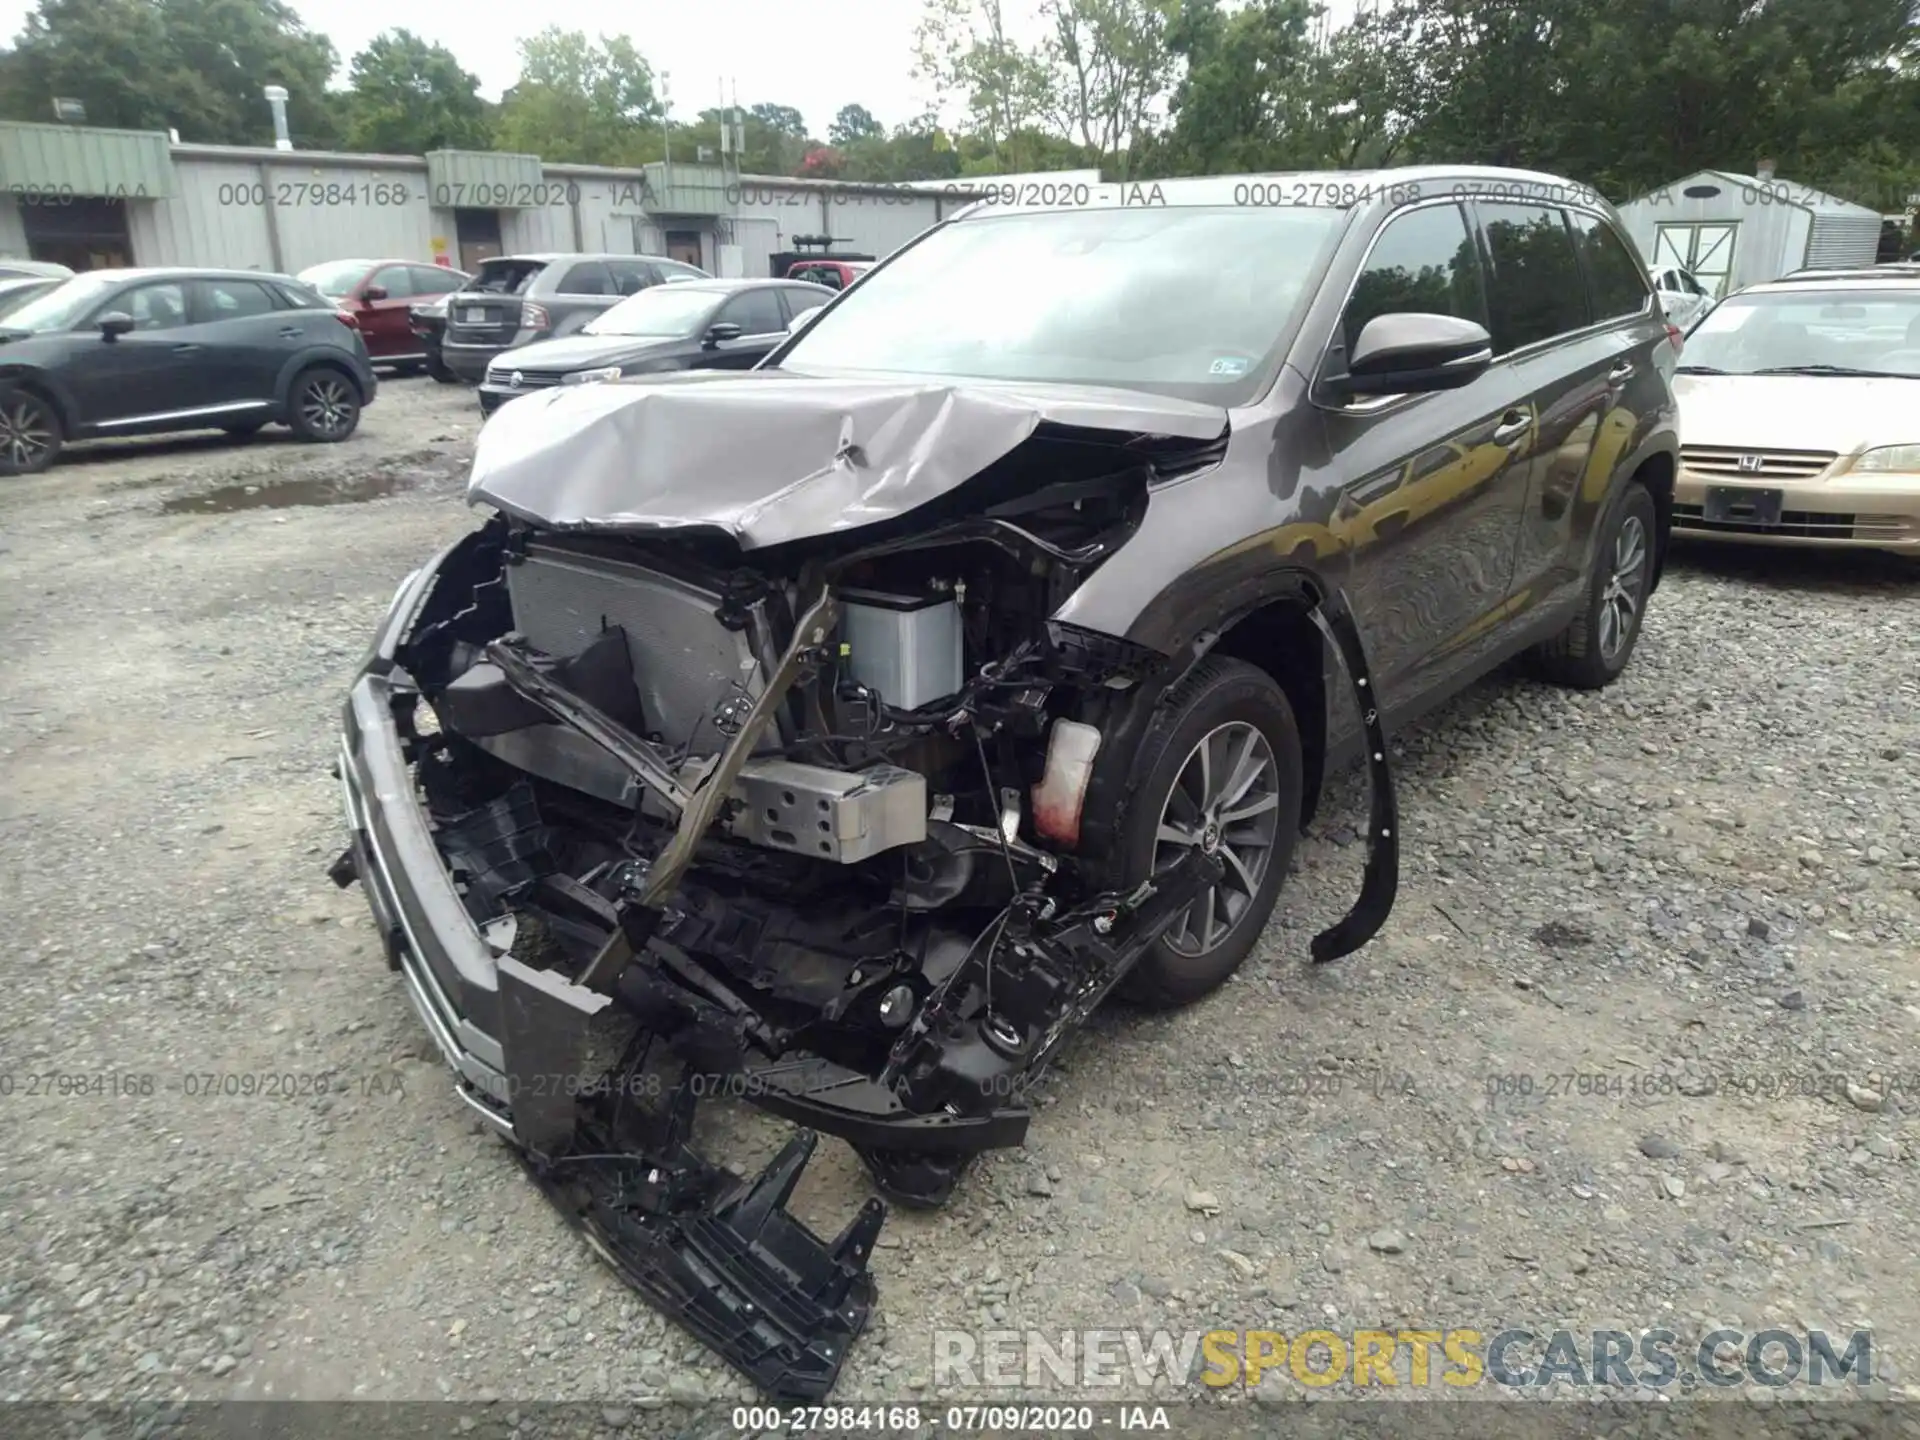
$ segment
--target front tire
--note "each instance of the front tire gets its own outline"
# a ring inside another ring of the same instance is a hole
[[[1656,510],[1651,494],[1638,482],[1627,484],[1603,530],[1584,605],[1563,632],[1531,651],[1532,668],[1545,680],[1570,688],[1595,691],[1612,683],[1624,671],[1637,642],[1655,565]]]
[[[1160,1009],[1189,1004],[1216,989],[1245,961],[1274,909],[1295,848],[1303,791],[1301,742],[1288,697],[1268,675],[1243,661],[1209,657],[1163,701],[1134,758],[1133,773],[1139,777],[1127,799],[1119,846],[1128,881],[1134,882],[1176,864],[1196,844],[1221,858],[1226,872],[1219,884],[1195,902],[1138,961],[1122,987],[1129,999]]]
[[[58,414],[46,398],[31,391],[14,388],[0,388],[0,476],[21,476],[39,473],[51,466],[60,454],[64,441],[64,434]]]
[[[324,367],[314,367],[296,377],[290,390],[287,424],[300,440],[317,443],[338,443],[350,437],[357,428],[361,408],[358,393],[353,381],[340,371]]]

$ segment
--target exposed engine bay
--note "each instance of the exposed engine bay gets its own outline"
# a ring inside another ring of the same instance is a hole
[[[817,1240],[783,1208],[815,1141],[803,1134],[759,1177],[747,1182],[702,1160],[686,1145],[696,1096],[727,1093],[852,1145],[887,1198],[916,1207],[944,1203],[973,1155],[1025,1139],[1027,1092],[1075,1029],[1221,874],[1221,858],[1198,845],[1158,874],[1128,875],[1114,853],[1112,818],[1088,810],[1096,772],[1180,668],[1160,653],[1052,620],[1068,595],[1136,530],[1155,478],[1208,462],[1210,444],[1047,426],[953,495],[899,520],[748,551],[725,533],[554,528],[501,513],[449,552],[393,654],[394,722],[438,851],[472,923],[496,956],[507,1092],[493,1097],[536,1178],[625,1277],[776,1397],[817,1398],[829,1389],[874,1297],[866,1266],[885,1211],[870,1201],[833,1242]],[[1314,616],[1353,677],[1375,762],[1373,844],[1363,901],[1314,948],[1326,960],[1366,942],[1391,906],[1395,867],[1391,791],[1357,634],[1336,594]],[[352,850],[334,871],[343,885],[357,874]]]

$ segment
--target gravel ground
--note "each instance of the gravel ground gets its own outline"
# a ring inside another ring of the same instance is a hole
[[[1219,997],[1172,1017],[1106,1012],[1050,1076],[1027,1151],[988,1157],[944,1214],[893,1216],[875,1261],[883,1305],[833,1398],[931,1400],[934,1328],[1474,1326],[1872,1329],[1890,1394],[1920,1365],[1917,1148],[1920,1132],[1920,578],[1872,560],[1690,550],[1671,569],[1627,679],[1603,695],[1574,695],[1499,676],[1396,741],[1406,859],[1396,915],[1372,946],[1321,971],[1304,963],[1308,937],[1345,907],[1358,880],[1362,790],[1337,787],[1261,951]],[[635,1424],[660,1400],[745,1398],[746,1388],[603,1270],[456,1100],[379,952],[359,891],[335,892],[323,872],[344,839],[331,763],[343,690],[400,576],[473,522],[457,497],[478,416],[465,390],[390,381],[352,443],[320,449],[277,437],[125,443],[0,488],[0,865],[9,939],[0,973],[0,1397],[41,1399],[338,1398],[590,1401],[606,1425]],[[866,1191],[850,1155],[826,1145],[797,1203],[818,1229],[835,1230]],[[262,1075],[293,1076],[294,1094],[218,1094]],[[746,1122],[723,1130],[753,1148],[773,1139]]]

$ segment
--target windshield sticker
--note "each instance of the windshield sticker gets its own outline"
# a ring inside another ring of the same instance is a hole
[[[1242,357],[1228,356],[1214,359],[1209,368],[1209,375],[1223,377],[1232,377],[1245,375],[1251,362]]]

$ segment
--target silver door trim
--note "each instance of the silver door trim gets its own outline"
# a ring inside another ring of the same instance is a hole
[[[220,415],[249,410],[271,409],[273,402],[262,400],[251,400],[149,414],[97,422],[93,428],[102,430],[171,420]]]

